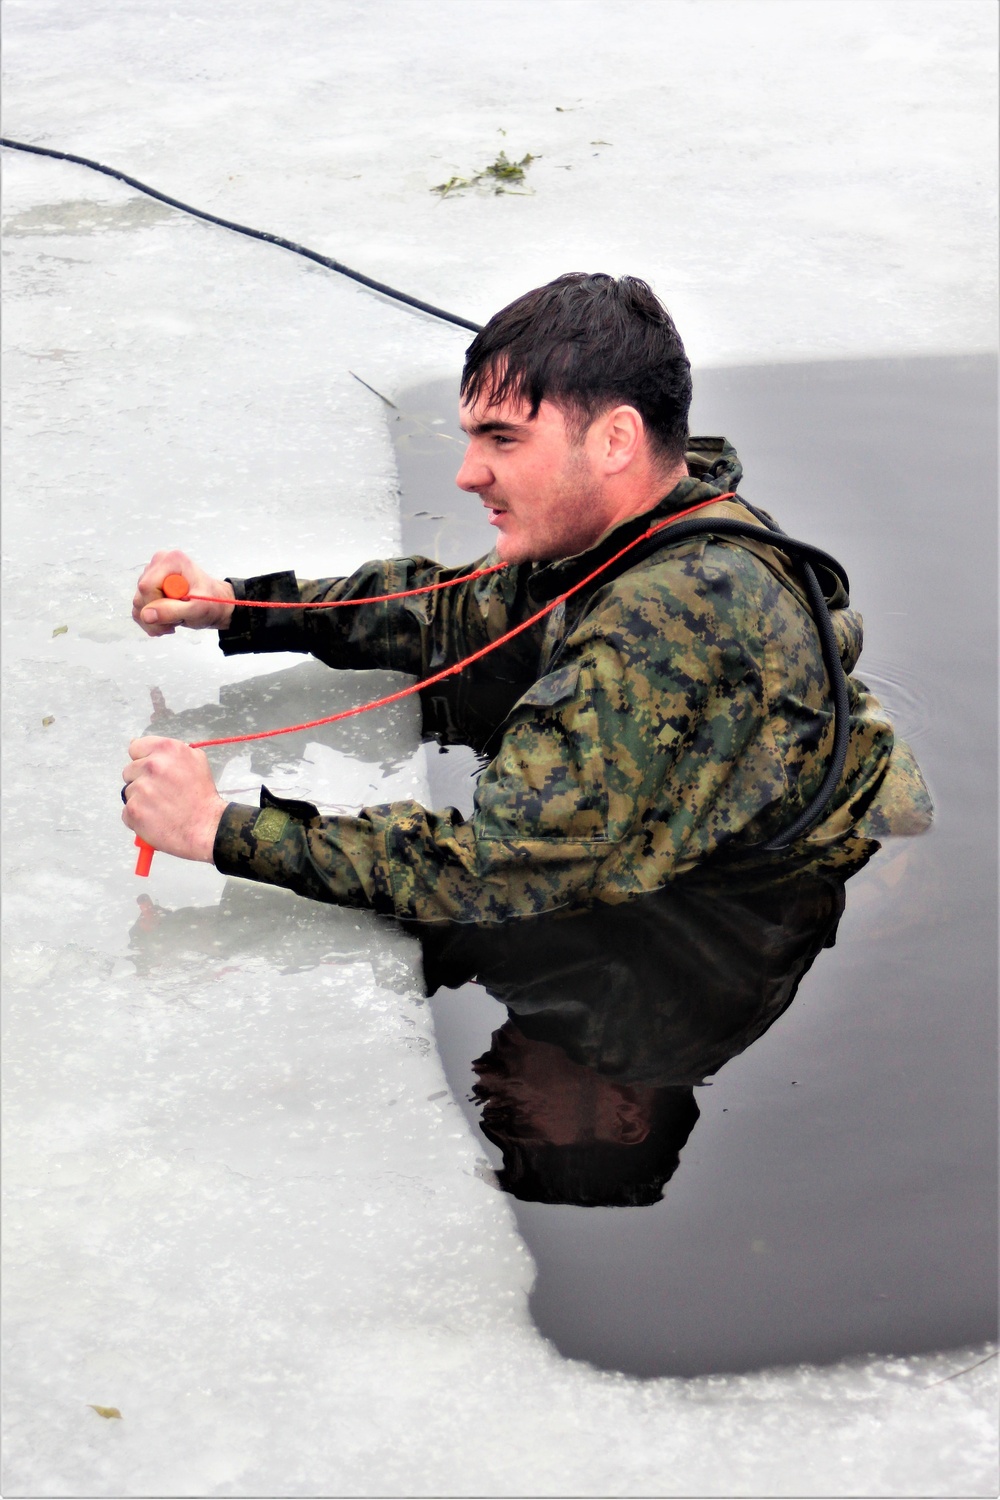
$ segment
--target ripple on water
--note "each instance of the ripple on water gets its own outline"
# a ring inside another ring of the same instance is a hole
[[[872,665],[865,659],[859,674],[860,678],[881,701],[899,733],[909,741],[918,741],[925,735],[931,721],[931,710],[927,689],[914,670],[875,658]]]

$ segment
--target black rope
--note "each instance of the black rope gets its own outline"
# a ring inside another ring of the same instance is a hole
[[[823,658],[830,682],[834,706],[834,742],[825,776],[814,798],[794,822],[762,846],[768,853],[786,850],[820,820],[841,781],[848,753],[850,730],[850,712],[847,679],[840,658],[830,612],[814,571],[810,564],[800,557],[797,562],[818,631]]]
[[[763,846],[768,851],[781,851],[788,847],[819,820],[840,782],[846,762],[850,733],[850,708],[846,674],[843,668],[832,622],[832,614],[811,563],[800,543],[792,543],[792,558],[797,562],[820,638],[822,654],[829,678],[834,705],[834,743],[826,773],[814,799],[793,823]],[[743,504],[757,517],[772,534],[781,538],[780,548],[785,549],[791,540],[767,514],[743,500]],[[849,599],[849,581],[841,566],[826,554],[813,549],[811,557],[839,577]]]
[[[199,209],[167,195],[120,171],[79,155],[24,143],[0,136],[0,146],[78,164],[118,180],[157,200],[192,216],[244,235],[288,250],[353,280],[381,294],[452,324],[477,333],[482,326],[407,294],[356,271],[333,259],[282,237],[228,220]]]

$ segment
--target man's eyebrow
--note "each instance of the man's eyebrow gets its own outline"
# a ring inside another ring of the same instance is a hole
[[[461,421],[460,426],[465,433],[470,436],[486,435],[496,432],[521,432],[527,430],[526,424],[518,424],[496,420],[469,424]]]

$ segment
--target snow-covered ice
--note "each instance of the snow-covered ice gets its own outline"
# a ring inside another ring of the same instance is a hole
[[[222,691],[260,722],[326,690],[338,706],[370,692],[360,677],[322,690],[322,673],[291,659],[225,658],[200,635],[148,642],[127,616],[136,572],[156,546],[182,545],[220,572],[339,573],[399,545],[397,482],[381,405],[348,371],[386,392],[458,370],[466,337],[285,254],[185,218],[83,168],[6,153],[6,1034],[6,1495],[994,1494],[994,1363],[940,1384],[985,1350],[691,1380],[635,1381],[561,1359],[536,1331],[526,1308],[533,1273],[507,1202],[477,1175],[479,1148],[447,1093],[410,942],[373,918],[309,905],[159,856],[141,892],[116,802],[126,742],[157,713],[208,724]],[[855,4],[712,0],[266,4],[7,0],[5,135],[96,157],[210,211],[295,238],[419,296],[479,320],[525,287],[578,266],[646,274],[671,306],[697,364],[991,349],[993,345],[995,9],[979,0]],[[427,793],[414,713],[403,705],[374,726],[218,760],[224,787],[243,798],[258,781],[335,806]],[[433,184],[484,165],[502,146],[512,158],[531,151],[530,196],[435,198]],[[119,1407],[123,1420],[102,1420],[88,1404]]]

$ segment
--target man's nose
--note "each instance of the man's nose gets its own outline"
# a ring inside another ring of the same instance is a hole
[[[456,477],[456,485],[466,491],[476,493],[490,487],[494,481],[494,476],[488,464],[474,452],[474,446],[470,443],[467,448],[461,465]]]

